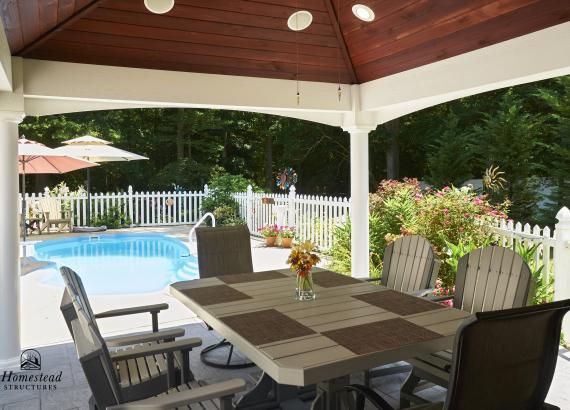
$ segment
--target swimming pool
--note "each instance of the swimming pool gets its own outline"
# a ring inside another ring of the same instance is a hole
[[[144,293],[159,291],[173,282],[198,278],[198,269],[196,256],[190,255],[186,245],[178,239],[160,234],[124,234],[105,234],[94,236],[83,236],[60,240],[49,240],[35,244],[35,259],[53,262],[55,266],[38,271],[38,278],[42,283],[63,286],[63,281],[58,270],[60,266],[68,266],[80,275],[89,294],[121,294]]]

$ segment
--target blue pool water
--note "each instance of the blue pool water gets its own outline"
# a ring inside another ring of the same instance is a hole
[[[103,234],[93,237],[85,236],[66,239],[45,241],[35,245],[35,259],[54,262],[56,266],[43,270],[39,277],[43,283],[63,286],[63,281],[57,269],[62,266],[68,266],[80,275],[89,294],[119,294],[142,293],[160,291],[173,282],[198,278],[197,258],[189,253],[187,246],[181,241],[175,238],[159,234]]]

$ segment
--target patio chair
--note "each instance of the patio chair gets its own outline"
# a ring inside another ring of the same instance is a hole
[[[497,246],[490,246],[472,251],[460,258],[456,278],[455,294],[449,296],[433,299],[438,301],[452,300],[455,308],[464,310],[470,313],[498,310],[525,306],[528,301],[532,275],[530,269],[521,256],[512,250]],[[440,352],[415,358],[408,361],[413,365],[413,369],[401,389],[400,399],[402,408],[408,407],[410,402],[421,403],[426,401],[413,393],[422,379],[444,387],[448,386],[452,355],[451,349]]]
[[[381,285],[391,289],[420,296],[426,295],[430,289],[434,288],[441,263],[437,258],[432,246],[428,240],[421,236],[417,235],[404,236],[390,243],[385,249],[383,263],[383,271],[380,280]],[[369,281],[378,281],[378,279],[372,279]]]
[[[124,396],[133,399],[138,399],[157,394],[173,384],[182,380],[192,380],[193,376],[190,370],[188,353],[192,347],[201,346],[201,340],[196,338],[179,340],[185,333],[184,328],[174,328],[167,330],[154,332],[113,338],[105,341],[106,346],[115,350],[110,353],[115,368],[119,384],[124,391]],[[61,272],[66,285],[60,308],[74,341],[77,335],[73,332],[72,322],[78,318],[78,305],[94,331],[100,334],[96,319],[103,317],[112,317],[138,313],[155,312],[159,309],[164,310],[168,305],[164,304],[122,309],[106,312],[96,315],[92,310],[80,277],[73,271],[66,267],[61,267]],[[152,349],[156,344],[180,343],[180,349],[170,356],[165,352],[154,352],[146,349]],[[137,356],[136,360],[123,357],[122,352],[126,349]],[[169,361],[173,361],[172,365],[173,371],[169,373]]]
[[[441,263],[437,258],[430,242],[422,236],[411,235],[399,238],[391,243],[385,248],[383,264],[383,272],[380,279],[369,279],[373,282],[379,281],[382,286],[399,291],[412,294],[416,296],[425,296],[432,293]],[[365,372],[365,384],[369,385],[370,379],[385,376],[407,372],[412,369],[412,365],[398,365],[400,366],[382,367]]]
[[[57,232],[61,232],[66,226],[71,233],[72,227],[72,212],[69,210],[63,210],[61,200],[56,198],[46,197],[38,200],[37,203],[43,219],[42,227],[40,228],[40,232],[46,231],[50,233],[52,225],[57,227]]]
[[[171,409],[186,406],[191,408],[228,410],[232,408],[233,395],[245,389],[245,381],[237,379],[211,385],[194,380],[183,380],[183,384],[176,386],[170,382],[168,388],[157,389],[153,391],[147,390],[144,397],[135,397],[123,388],[118,378],[115,365],[117,357],[134,364],[146,355],[155,355],[166,354],[170,359],[174,352],[191,348],[194,344],[191,339],[156,344],[148,346],[126,350],[113,354],[109,352],[105,341],[90,321],[79,303],[74,301],[78,317],[71,322],[72,331],[75,336],[75,344],[79,360],[92,393],[89,403],[90,409]],[[172,374],[174,370],[172,358],[168,363],[168,374]]]
[[[472,317],[464,321],[456,334],[451,372],[445,403],[432,403],[413,407],[414,410],[457,410],[560,409],[544,402],[552,381],[557,361],[563,316],[570,310],[570,299],[541,305],[477,313]],[[364,409],[364,398],[381,410],[393,410],[389,404],[370,388],[353,384],[347,388],[357,394],[355,410]]]
[[[249,228],[245,225],[238,226],[208,227],[200,227],[195,229],[197,247],[199,274],[200,278],[253,272],[253,268]],[[201,353],[201,361],[210,366],[218,368],[235,369],[251,367],[256,365],[250,361],[242,362],[232,362],[234,346],[224,338],[218,343],[205,347]],[[210,353],[225,347],[229,348],[229,353],[224,363],[211,358]]]

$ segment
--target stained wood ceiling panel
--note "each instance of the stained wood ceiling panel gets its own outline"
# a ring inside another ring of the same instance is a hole
[[[278,0],[177,0],[174,9],[165,15],[156,15],[147,11],[142,0],[0,0],[0,11],[12,53],[26,57],[63,61],[195,72],[291,79],[303,80],[352,83],[361,83],[417,67],[484,47],[570,20],[570,0]],[[306,31],[295,33],[287,29],[286,20],[298,8],[313,13],[313,23]],[[351,7],[358,2],[371,6],[377,16],[372,23],[361,22],[352,14]],[[340,15],[340,28],[335,20]]]

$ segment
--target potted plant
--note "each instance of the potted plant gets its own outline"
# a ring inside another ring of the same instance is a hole
[[[281,247],[286,248],[291,248],[293,239],[294,239],[295,235],[295,228],[286,226],[284,226],[279,229],[279,235]]]
[[[308,240],[300,245],[294,246],[287,260],[291,270],[296,272],[296,283],[295,298],[300,301],[309,300],[315,300],[315,295],[312,277],[312,269],[316,264],[320,262],[320,257],[313,251],[316,251],[316,246]]]
[[[265,238],[266,246],[271,247],[275,246],[275,244],[279,231],[278,227],[275,225],[266,225],[261,228],[258,229],[258,232]]]

